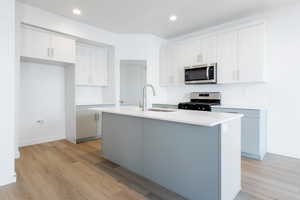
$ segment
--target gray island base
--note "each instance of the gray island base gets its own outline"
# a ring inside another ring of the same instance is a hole
[[[103,139],[102,142],[102,153],[105,158],[135,173],[155,182],[176,193],[190,200],[233,200],[239,192],[241,187],[241,116],[225,121],[213,126],[203,126],[165,120],[152,119],[139,116],[124,115],[121,113],[103,111],[102,122]]]

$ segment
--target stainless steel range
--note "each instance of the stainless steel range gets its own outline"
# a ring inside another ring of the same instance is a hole
[[[211,111],[211,106],[216,105],[220,105],[221,103],[221,93],[219,92],[193,92],[192,94],[191,92],[190,102],[179,103],[178,108],[179,109],[192,110],[207,111]]]

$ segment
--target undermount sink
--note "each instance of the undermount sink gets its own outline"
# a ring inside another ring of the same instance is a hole
[[[148,111],[161,112],[176,112],[176,110],[172,109],[164,109],[154,108],[150,108],[152,109],[148,109]]]

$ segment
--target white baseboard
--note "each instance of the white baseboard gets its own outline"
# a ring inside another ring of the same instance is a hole
[[[0,180],[0,186],[2,186],[14,183],[16,182],[16,174],[14,173],[11,177],[8,177],[4,178],[6,177],[1,177]]]
[[[20,152],[18,148],[15,153],[15,159],[19,159],[20,157]]]
[[[53,136],[55,137],[43,138],[39,139],[23,140],[24,141],[20,140],[19,142],[19,146],[21,147],[28,146],[36,144],[47,143],[45,142],[50,142],[58,140],[66,139],[66,137],[64,136]]]

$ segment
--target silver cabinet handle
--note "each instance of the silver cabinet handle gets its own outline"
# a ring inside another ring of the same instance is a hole
[[[51,48],[51,56],[54,57],[54,48]]]
[[[48,57],[52,57],[50,55],[50,48],[47,48],[47,53]]]
[[[240,70],[237,70],[237,80],[240,80]]]

